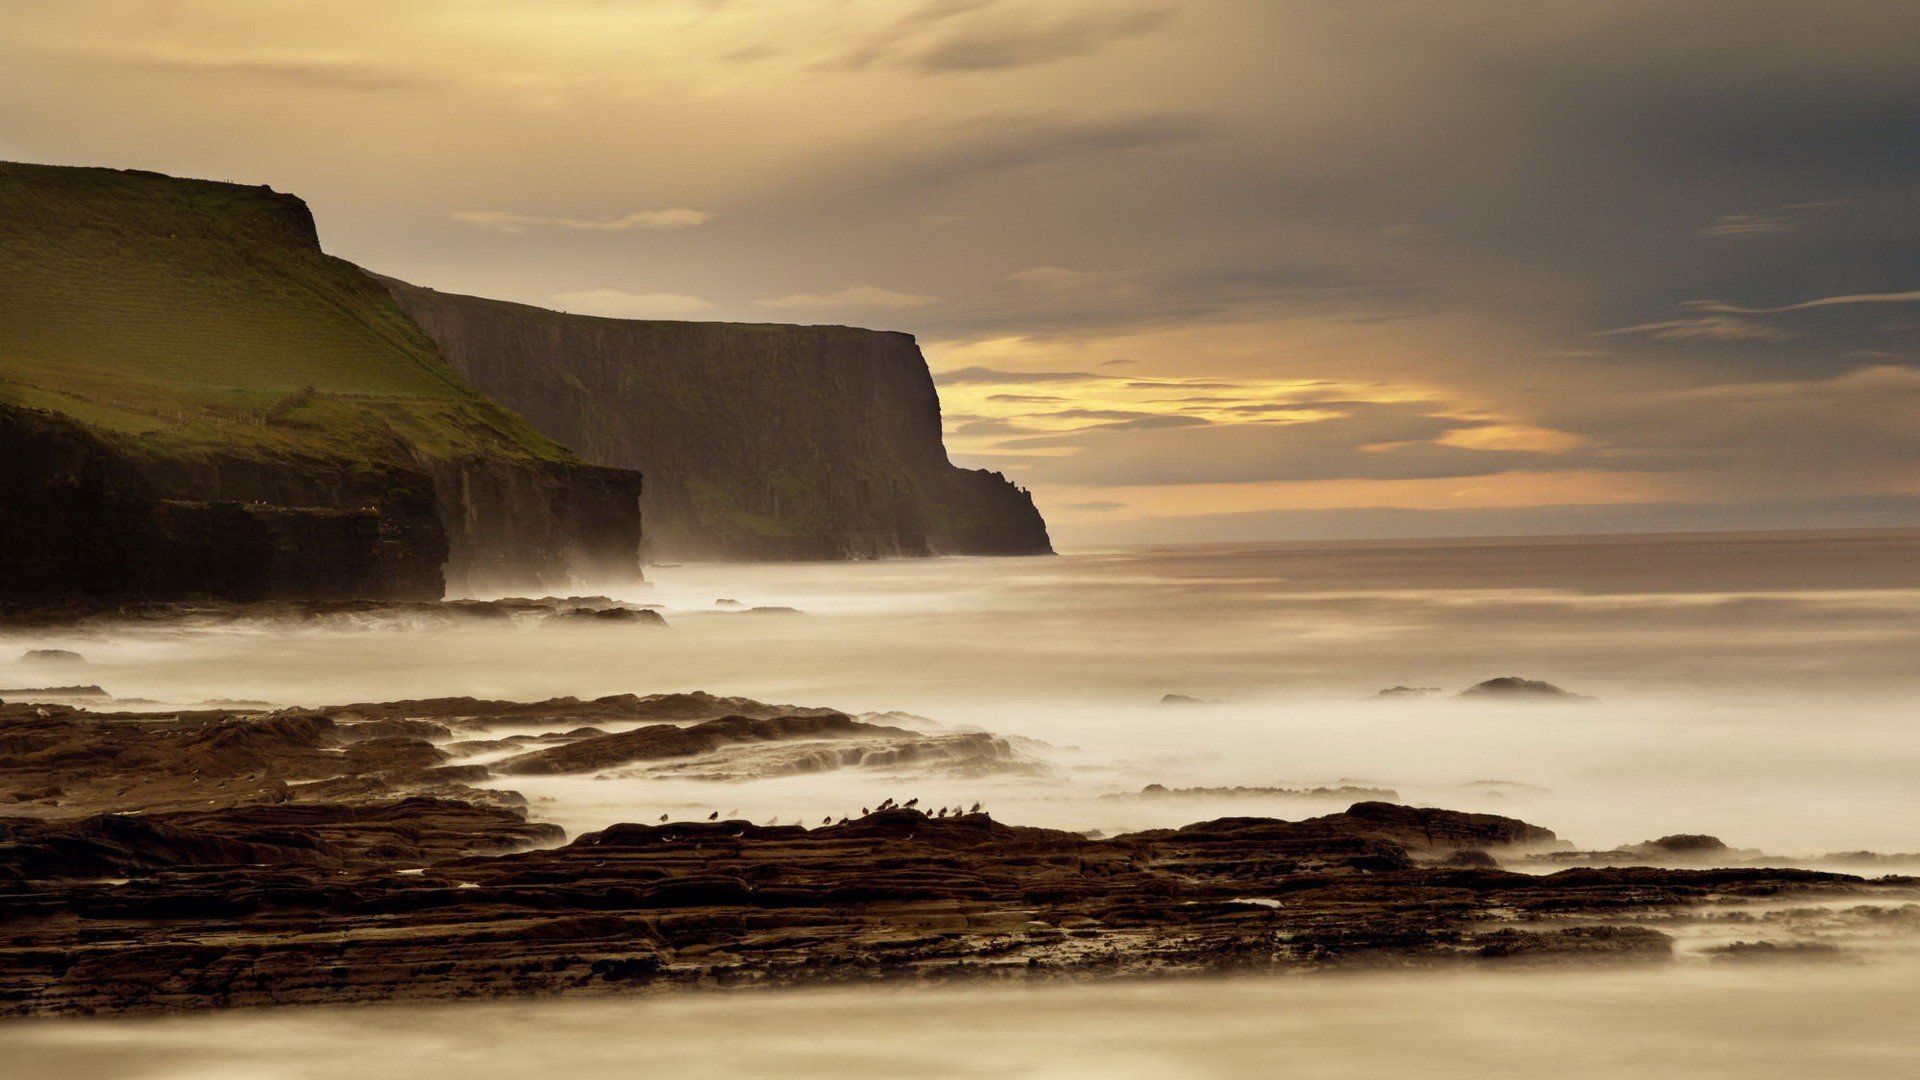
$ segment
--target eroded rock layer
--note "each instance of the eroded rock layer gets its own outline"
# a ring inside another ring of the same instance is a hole
[[[245,1005],[609,993],[696,986],[1263,970],[1359,963],[1660,961],[1673,945],[1657,927],[1695,905],[1800,896],[1910,898],[1913,883],[1782,868],[1579,867],[1545,875],[1509,872],[1500,865],[1569,847],[1550,831],[1509,817],[1369,802],[1311,819],[1227,818],[1103,839],[997,822],[987,813],[889,807],[809,829],[726,820],[617,825],[572,839],[528,817],[512,793],[476,786],[490,770],[455,757],[471,736],[529,727],[554,746],[592,746],[608,726],[674,717],[697,746],[676,743],[658,723],[616,756],[675,760],[747,747],[917,736],[838,713],[694,694],[517,703],[455,698],[256,713],[219,710],[160,718],[40,704],[0,705],[0,784],[13,806],[0,820],[0,1015],[146,1011]]]

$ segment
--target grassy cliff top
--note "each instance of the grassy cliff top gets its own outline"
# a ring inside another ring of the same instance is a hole
[[[300,199],[270,189],[114,170],[0,163],[0,402],[49,409],[161,452],[213,451],[265,456],[301,452],[360,460],[388,460],[410,448],[438,458],[470,455],[567,459],[570,455],[515,414],[484,398],[450,367],[380,285],[352,265],[321,252],[309,210]]]

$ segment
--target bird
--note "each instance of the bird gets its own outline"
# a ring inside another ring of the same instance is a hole
[[[822,825],[828,825],[832,824],[832,819],[831,815],[822,818]]]
[[[871,814],[871,811],[866,807],[862,807],[861,812],[862,816],[867,816]]]
[[[979,802],[975,802],[971,808],[970,813],[979,813],[983,807]]]
[[[907,802],[902,805],[907,808],[913,808],[917,806],[919,801],[917,797],[908,800]]]
[[[658,818],[659,822],[664,823],[669,820],[669,814],[664,813]]]
[[[838,820],[838,824],[847,824],[849,819],[845,816],[843,816]]]
[[[719,819],[719,811],[715,810],[708,817],[708,821],[714,821]]]

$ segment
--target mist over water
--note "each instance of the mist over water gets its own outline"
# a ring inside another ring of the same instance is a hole
[[[1602,849],[1678,832],[1714,833],[1736,847],[1805,858],[1838,851],[1920,852],[1920,531],[1843,534],[1158,548],[1029,559],[653,568],[649,585],[615,595],[661,608],[670,626],[351,615],[301,621],[206,618],[7,632],[0,644],[0,686],[94,683],[157,709],[216,698],[310,705],[447,695],[524,699],[701,689],[787,703],[910,713],[876,720],[933,732],[980,728],[1008,738],[1024,770],[957,774],[934,763],[759,776],[739,757],[725,782],[669,762],[582,776],[497,778],[573,834],[619,821],[710,813],[813,824],[896,796],[932,805],[984,802],[1000,821],[1112,832],[1244,814],[1297,818],[1344,809],[1352,794],[1141,796],[1141,787],[1382,787],[1410,803],[1503,813],[1549,827],[1581,848]],[[1747,922],[1677,926],[1681,956],[1666,968],[1539,973],[1497,971],[1035,987],[962,987],[223,1014],[172,1019],[18,1024],[0,1031],[11,1075],[152,1077],[532,1076],[562,1058],[578,1077],[633,1075],[637,1062],[671,1076],[1270,1076],[1910,1076],[1917,1056],[1905,1028],[1920,997],[1914,911],[1881,916],[1786,916],[1805,940],[1847,943],[1849,962],[1789,967],[1709,962],[1701,946],[1737,939]],[[1545,679],[1599,701],[1506,703],[1455,697],[1465,685],[1507,674]],[[55,672],[17,659],[26,648],[74,648],[87,663]],[[1394,684],[1442,689],[1414,701],[1373,698]]]
[[[1351,796],[1137,798],[1144,785],[1391,788],[1405,802],[1505,813],[1550,827],[1583,848],[1604,848],[1677,832],[1711,832],[1737,847],[1794,857],[1863,849],[1920,853],[1920,724],[1920,531],[1156,548],[1045,558],[658,567],[618,598],[659,606],[671,626],[484,622],[453,618],[341,616],[301,623],[173,622],[10,634],[0,685],[96,682],[117,696],[177,704],[227,698],[307,705],[447,695],[524,699],[699,689],[795,704],[912,713],[937,730],[979,728],[1007,737],[1041,773],[950,777],[937,771],[852,769],[724,784],[633,770],[594,777],[503,778],[569,832],[699,810],[808,823],[911,795],[930,805],[982,801],[1004,821],[1114,832],[1244,813],[1298,818],[1344,808]],[[1470,683],[1509,673],[1548,680],[1598,702],[1492,702],[1453,696]],[[73,647],[89,662],[51,675],[12,660],[27,647]],[[1372,698],[1394,684],[1442,689],[1417,701]],[[1205,704],[1160,705],[1171,692]]]
[[[155,1020],[37,1022],[0,1029],[0,1046],[19,1080],[107,1075],[132,1080],[304,1080],[342,1076],[461,1080],[549,1076],[560,1060],[571,1078],[670,1076],[683,1080],[725,1080],[745,1076],[887,1080],[903,1077],[1155,1080],[1280,1076],[1513,1080],[1653,1077],[1789,1080],[1914,1076],[1911,1014],[1920,968],[1906,963],[1873,967],[1735,968],[1704,966],[1601,972],[1360,974],[1026,987],[808,991],[604,1000],[227,1013]]]

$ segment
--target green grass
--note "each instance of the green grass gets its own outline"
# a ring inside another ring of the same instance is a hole
[[[162,452],[313,453],[389,461],[411,449],[433,456],[505,456],[563,460],[570,456],[519,417],[481,396],[447,365],[381,286],[353,266],[321,253],[304,203],[268,189],[116,171],[0,163],[0,401],[53,410]]]

